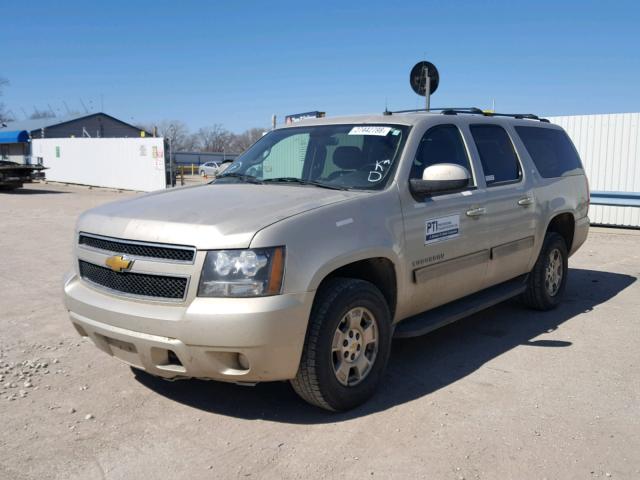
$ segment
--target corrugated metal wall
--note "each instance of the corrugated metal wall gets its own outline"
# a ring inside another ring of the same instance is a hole
[[[550,121],[563,127],[571,138],[580,154],[587,173],[592,191],[609,191],[640,192],[640,113],[623,113],[619,114],[585,115],[573,116],[549,117]],[[591,205],[589,213],[591,222],[595,224],[640,227],[640,208]]]

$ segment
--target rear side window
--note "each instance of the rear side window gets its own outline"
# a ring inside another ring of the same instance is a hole
[[[545,178],[559,177],[569,171],[582,167],[580,159],[571,141],[568,136],[564,131],[556,129],[535,127],[521,127],[514,127],[525,145],[527,151],[535,164],[540,175]]]
[[[470,129],[475,143],[479,153],[484,173],[487,186],[491,186],[495,184],[517,181],[521,178],[522,174],[518,159],[512,143],[506,131],[501,127],[497,125],[471,125]]]

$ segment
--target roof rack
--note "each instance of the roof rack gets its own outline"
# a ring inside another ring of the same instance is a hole
[[[521,114],[497,113],[475,107],[445,107],[443,108],[415,109],[392,111],[386,110],[382,113],[385,115],[390,115],[400,113],[418,113],[422,112],[426,113],[433,112],[439,112],[444,115],[470,114],[474,114],[492,117],[509,117],[519,119],[524,119],[537,120],[542,122],[549,123],[548,119],[538,117],[537,115],[531,114]]]

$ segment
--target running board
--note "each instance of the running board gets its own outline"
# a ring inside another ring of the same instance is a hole
[[[512,280],[499,284],[476,293],[425,312],[408,318],[398,323],[395,329],[394,338],[407,338],[421,336],[448,324],[473,314],[518,295],[526,290],[527,275],[523,275]]]

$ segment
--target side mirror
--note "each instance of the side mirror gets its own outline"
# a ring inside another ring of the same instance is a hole
[[[410,188],[413,193],[419,196],[423,196],[435,193],[441,193],[458,191],[467,187],[471,177],[469,171],[465,168],[456,164],[443,163],[430,166],[424,169],[422,179],[410,179]]]

